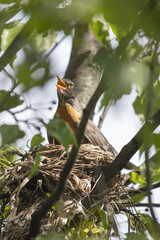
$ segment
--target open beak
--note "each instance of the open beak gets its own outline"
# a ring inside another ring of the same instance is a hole
[[[67,86],[63,80],[58,76],[57,75],[58,83],[56,85],[58,89],[64,90],[68,87]]]

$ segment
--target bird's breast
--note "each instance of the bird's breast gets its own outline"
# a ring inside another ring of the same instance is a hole
[[[76,124],[80,117],[79,113],[69,104],[67,102],[67,104],[59,106],[56,113],[58,113],[59,117],[65,121],[68,122],[71,127],[74,131],[75,132],[76,132],[77,126],[77,124]]]

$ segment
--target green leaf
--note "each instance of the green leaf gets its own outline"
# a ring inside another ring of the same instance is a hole
[[[154,84],[154,90],[153,88],[154,92],[154,96],[152,100],[153,104],[153,113],[154,113],[160,109],[160,93],[159,95],[160,91],[160,83],[158,79]]]
[[[53,233],[45,235],[39,235],[34,239],[37,240],[63,240],[67,237],[66,236],[65,234],[61,232],[62,233],[54,233],[53,235]]]
[[[18,22],[20,21],[16,21],[14,25],[10,28],[6,29],[3,30],[1,37],[1,48],[4,52],[6,50],[13,41],[18,34],[24,26],[24,24],[20,23]]]
[[[31,43],[36,50],[37,51],[41,53],[42,53],[50,49],[50,48],[55,41],[57,36],[57,32],[49,30],[44,34],[40,33],[38,34],[36,30],[32,33],[32,34],[30,38],[31,42]]]
[[[106,91],[104,94],[102,99],[101,102],[100,110],[103,108],[101,107],[108,105],[109,101],[110,101],[112,96],[110,91]]]
[[[152,183],[159,182],[160,182],[160,170],[158,171],[156,171],[153,176],[152,179]]]
[[[146,197],[145,194],[143,195],[135,195],[130,198],[135,202],[140,202],[141,201]]]
[[[10,93],[9,91],[1,90],[0,91],[0,103],[1,107],[0,108],[0,112],[16,107],[22,104],[23,102],[23,101],[18,94],[14,93]]]
[[[31,147],[37,146],[37,145],[41,143],[46,139],[41,136],[42,135],[37,134],[33,136],[31,142]]]
[[[114,24],[108,23],[112,30],[112,31],[116,37],[118,42],[120,42],[120,41],[123,37],[127,35],[127,31],[125,30],[121,31],[123,30],[120,30],[120,27],[118,25]]]
[[[129,173],[130,175],[130,180],[134,183],[146,183],[145,179],[141,176],[139,175],[135,172],[131,172]]]
[[[106,82],[106,86],[103,91],[107,90],[109,95],[112,96],[113,100],[116,101],[121,98],[124,94],[129,94],[131,91],[131,87],[133,83],[132,84],[131,77],[131,65],[126,61],[122,59],[117,59],[114,55],[112,58],[110,57],[106,60],[106,64],[107,63],[103,73],[102,80],[102,81]],[[117,77],[118,75],[118,79],[117,81]]]
[[[126,55],[127,53],[127,58],[132,60],[135,61],[140,55],[140,54],[143,50],[143,49],[139,42],[135,40],[129,44],[127,48]]]
[[[151,169],[156,170],[160,170],[160,150],[158,151],[157,152],[157,153],[153,155],[151,159],[150,158],[151,162]]]
[[[25,60],[25,61],[20,63],[20,65],[18,65],[16,73],[16,76],[18,80],[18,84],[21,84],[23,92],[24,92],[38,85],[39,86],[44,86],[42,85],[48,81],[50,79],[49,64],[48,58],[46,61],[42,62],[41,63],[41,58],[42,56],[36,52],[33,48],[24,48]],[[34,65],[35,69],[33,70],[32,68]]]
[[[99,41],[99,42],[103,44],[103,46],[110,49],[111,48],[109,32],[108,31],[109,27],[105,20],[104,20],[102,16],[99,17],[99,19],[97,15],[96,17],[94,17],[89,25],[94,34]]]
[[[10,144],[16,141],[17,139],[22,138],[23,138],[25,134],[23,133],[25,132],[21,131],[17,125],[5,125],[5,124],[0,127],[0,132],[2,140],[1,146],[3,143],[3,145],[6,144]]]
[[[148,239],[145,234],[144,232],[144,234],[140,233],[137,233],[131,232],[126,234],[127,238],[124,240],[148,240]]]
[[[156,151],[160,149],[160,134],[153,133],[151,136],[152,143],[155,145]]]
[[[132,82],[136,84],[136,88],[139,96],[141,96],[141,94],[145,91],[148,86],[149,79],[150,75],[149,68],[147,64],[143,62],[138,62],[140,63],[133,64],[132,67]]]
[[[30,173],[29,173],[28,177],[31,178],[35,175],[38,169],[40,161],[41,158],[40,158],[39,154],[36,154],[36,156],[34,160],[35,162],[32,168]]]
[[[20,153],[20,149],[19,151],[15,146],[11,145],[6,145],[0,148],[0,166],[1,164],[1,163],[8,166],[12,166],[11,163],[11,162],[15,161],[14,162],[18,159],[17,158],[18,153]],[[17,155],[16,154],[17,152]]]
[[[139,12],[140,12],[144,9],[145,5],[145,0],[140,0],[142,1],[136,0],[129,0],[131,1],[125,0],[120,0],[122,1],[116,0],[108,0],[104,1],[104,10],[103,8],[104,17],[111,27],[117,38],[120,40],[122,36],[124,36],[128,34],[133,23],[135,23],[138,17]]]
[[[139,117],[142,122],[144,122],[145,118],[145,107],[143,103],[144,96],[143,98],[143,96],[139,97],[141,96],[137,96],[137,97],[133,103],[133,105],[135,112]]]
[[[65,147],[66,151],[67,151],[70,144],[73,143],[76,147],[77,145],[77,143],[75,135],[73,131],[67,122],[64,121],[57,118],[54,118],[54,119],[50,121],[48,125],[46,125],[47,129],[48,135],[55,138]]]
[[[108,230],[109,228],[108,224],[106,220],[106,214],[104,210],[101,210],[99,206],[97,206],[100,217],[103,225],[104,229]]]
[[[151,235],[152,239],[156,239],[155,240],[159,238],[157,238],[157,234],[154,230],[155,228],[155,224],[151,216],[148,215],[150,214],[141,214],[142,221],[150,235]],[[160,225],[159,223],[159,227],[160,229]]]
[[[148,24],[145,24],[146,23],[146,19],[145,18],[149,16],[147,16],[145,15],[143,20],[142,18],[142,23],[144,20],[144,23],[142,26],[143,29],[146,34],[150,37],[154,36],[152,37],[156,39],[159,41],[160,37],[159,27],[160,17],[160,3],[158,0],[156,5],[155,3],[155,6],[150,15],[149,19]]]

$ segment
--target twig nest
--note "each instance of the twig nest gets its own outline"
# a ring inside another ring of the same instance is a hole
[[[18,163],[15,166],[6,168],[2,185],[3,187],[2,191],[10,195],[3,200],[5,205],[10,204],[10,208],[8,211],[8,218],[4,220],[5,224],[4,229],[4,239],[24,239],[24,236],[28,233],[31,217],[34,211],[39,207],[42,202],[54,189],[59,179],[60,174],[67,160],[67,157],[71,149],[71,147],[67,154],[61,145],[56,145],[48,144],[43,146],[39,152],[37,152],[39,148],[37,147],[30,150],[25,160]],[[60,231],[65,224],[74,217],[75,213],[81,213],[85,214],[85,209],[82,204],[82,200],[91,193],[97,182],[100,176],[102,167],[107,167],[114,160],[114,156],[109,152],[105,152],[98,147],[90,144],[83,144],[80,148],[76,162],[70,174],[65,191],[61,200],[51,210],[43,221],[41,228],[41,233],[46,233],[56,231]],[[122,178],[119,174],[107,184],[105,188],[105,194],[103,194],[107,200],[107,202],[115,202],[120,199],[120,193],[122,189]],[[33,177],[28,177],[35,163],[35,157],[38,153],[40,156],[40,161],[38,169]]]

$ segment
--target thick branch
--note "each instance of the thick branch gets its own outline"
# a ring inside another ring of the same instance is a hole
[[[83,110],[85,108],[89,100],[93,94],[98,85],[100,77],[101,71],[101,70],[93,61],[94,58],[100,49],[101,49],[105,50],[101,44],[96,38],[94,34],[91,30],[89,26],[85,26],[81,23],[77,23],[75,27],[75,35],[73,44],[73,48],[70,62],[66,72],[65,77],[70,79],[74,82],[78,98],[80,101]],[[84,30],[85,27],[85,32]]]
[[[144,141],[145,132],[149,130],[150,135],[159,125],[160,123],[160,110],[158,110],[147,123],[144,124],[144,125],[132,139],[129,143],[124,146],[116,158],[113,162],[109,167],[105,169],[106,180],[107,182],[119,172],[124,168],[125,168],[127,164],[132,157],[138,150],[140,148]]]

